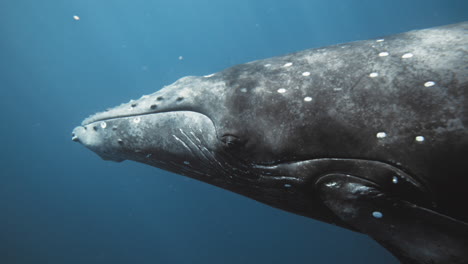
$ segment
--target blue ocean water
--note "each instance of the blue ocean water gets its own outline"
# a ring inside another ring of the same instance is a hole
[[[320,46],[377,37],[410,30],[460,22],[468,19],[468,2],[464,0],[415,0],[411,1],[329,0],[325,1],[305,0],[276,1],[272,0],[199,0],[120,0],[106,1],[86,0],[74,1],[52,0],[6,0],[0,2],[0,143],[0,264],[77,263],[222,263],[267,264],[286,263],[399,263],[396,259],[368,237],[340,228],[278,210],[221,189],[147,166],[130,162],[117,163],[105,162],[84,147],[71,141],[71,130],[90,114],[155,91],[183,76],[208,74],[236,64]]]

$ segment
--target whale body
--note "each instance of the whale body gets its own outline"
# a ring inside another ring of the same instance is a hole
[[[73,130],[73,140],[81,143],[104,159],[116,161],[132,160],[197,179],[251,198],[274,207],[369,235],[392,253],[403,263],[468,263],[468,190],[468,36],[468,21],[457,24],[409,32],[376,39],[353,42],[299,52],[238,65],[210,75],[185,77],[154,93],[91,116]]]

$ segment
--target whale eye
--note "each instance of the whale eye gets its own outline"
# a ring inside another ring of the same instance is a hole
[[[240,139],[236,136],[229,134],[227,134],[222,136],[221,140],[226,148],[231,149],[237,148],[242,145],[242,143]]]

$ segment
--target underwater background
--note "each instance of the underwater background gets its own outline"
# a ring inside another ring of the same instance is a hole
[[[468,19],[468,0],[395,0],[389,1],[347,0],[198,0],[1,0],[0,6],[0,264],[79,263],[190,263],[257,264],[296,263],[399,263],[396,259],[374,241],[364,235],[275,209],[241,196],[210,185],[134,162],[105,162],[84,147],[71,141],[71,131],[86,117],[94,113],[155,91],[185,75],[207,75],[233,65],[307,49],[464,21]]]

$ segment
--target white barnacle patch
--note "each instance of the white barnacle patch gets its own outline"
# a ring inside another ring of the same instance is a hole
[[[305,77],[310,76],[311,73],[309,72],[303,72],[302,75],[303,76]]]
[[[379,219],[383,217],[383,214],[382,213],[378,211],[374,211],[373,213],[372,211],[372,216],[375,218]]]
[[[376,72],[373,72],[369,74],[369,77],[374,78],[379,76],[380,75]]]
[[[284,184],[284,187],[289,188],[293,186],[290,184]]]
[[[191,162],[187,161],[182,162],[186,165],[190,165],[190,163]]]
[[[379,39],[375,41],[377,42],[380,43],[378,42],[383,42],[385,40],[383,39]]]
[[[414,55],[411,53],[407,53],[403,54],[401,58],[405,59],[409,58],[412,58]]]
[[[417,142],[422,142],[426,139],[422,136],[416,136],[415,139]]]
[[[287,62],[289,63],[286,63],[282,66],[285,67],[289,67],[293,65],[293,63],[291,62]]]
[[[100,123],[101,128],[105,129],[107,127],[107,123],[103,121],[103,122]]]
[[[376,136],[378,139],[382,139],[386,137],[388,135],[384,132],[378,132],[376,135]]]
[[[140,123],[141,119],[140,117],[135,117],[133,120],[133,122],[137,124]]]
[[[286,89],[282,88],[281,88],[276,91],[279,93],[285,93],[286,91]]]
[[[392,183],[397,184],[398,182],[398,177],[394,176],[392,178]]]
[[[426,87],[431,87],[435,85],[435,82],[431,81],[427,81],[429,82],[425,82],[424,85]]]
[[[213,74],[206,75],[203,77],[208,78],[209,78],[214,76],[214,72]]]
[[[270,64],[265,64],[264,67],[270,67],[272,65]]]
[[[248,92],[247,91],[247,88],[241,88],[240,91],[244,93]]]
[[[337,185],[339,183],[335,182],[329,182],[325,184],[327,187],[333,187]]]
[[[380,57],[384,57],[389,56],[389,53],[387,52],[381,52],[378,54]]]
[[[304,101],[307,102],[311,102],[312,101],[312,97],[307,96],[307,97],[304,98]]]

